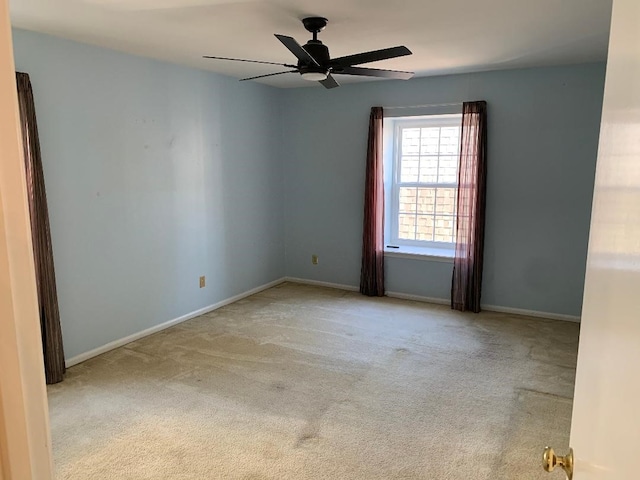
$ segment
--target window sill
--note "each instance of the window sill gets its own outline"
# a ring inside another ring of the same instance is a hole
[[[455,254],[455,250],[448,250],[436,248],[412,247],[403,246],[398,248],[391,248],[385,247],[384,253],[385,257],[400,258],[437,262],[453,263]]]

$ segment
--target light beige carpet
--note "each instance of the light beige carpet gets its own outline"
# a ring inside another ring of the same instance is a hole
[[[548,443],[562,452],[567,448],[578,337],[577,324],[490,313],[460,314],[446,307],[386,298],[368,298],[355,293],[286,283],[70,368],[65,382],[49,388],[54,454],[58,479],[242,479],[246,480],[341,479],[417,479],[472,480],[564,478],[541,471],[540,451]]]

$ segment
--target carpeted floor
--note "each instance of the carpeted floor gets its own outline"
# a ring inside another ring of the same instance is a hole
[[[542,449],[549,443],[562,453],[567,449],[579,328],[576,324],[491,313],[477,315],[455,313],[446,307],[386,298],[367,298],[351,292],[286,283],[70,368],[65,382],[49,388],[54,454],[58,479],[241,479],[246,480],[363,479],[497,480],[563,478],[561,474],[550,476],[539,467]]]

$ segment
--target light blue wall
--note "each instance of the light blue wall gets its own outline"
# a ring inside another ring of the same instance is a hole
[[[298,89],[286,92],[283,115],[284,142],[286,271],[289,276],[352,285],[359,285],[365,160],[369,109],[374,105],[401,106],[484,100],[488,102],[489,153],[485,259],[483,304],[579,316],[581,307],[591,204],[605,72],[603,63],[575,66],[516,70],[416,79],[409,81],[383,81],[346,86],[330,91],[319,88]],[[386,258],[387,291],[448,299],[452,264],[399,258]],[[319,265],[314,267],[309,259],[312,253],[319,255]]]
[[[281,143],[280,116],[282,91],[237,80],[24,31],[13,30],[17,70],[29,73],[34,89],[47,190],[63,333],[67,358],[175,318],[284,276]],[[199,289],[199,275],[207,275],[207,288]]]

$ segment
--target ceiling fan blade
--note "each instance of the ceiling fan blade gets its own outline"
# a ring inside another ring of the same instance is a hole
[[[330,63],[333,66],[349,66],[367,63],[399,57],[413,54],[406,46],[398,46],[389,48],[356,54],[332,59]]]
[[[296,40],[291,37],[275,34],[275,35],[284,45],[287,48],[303,63],[312,65],[319,66],[319,63],[299,44]]]
[[[262,75],[251,77],[241,79],[238,81],[244,81],[257,79],[267,77],[279,75],[289,73],[296,73],[299,71],[297,70],[289,70],[287,71],[274,73]]]
[[[335,88],[340,86],[340,84],[335,80],[331,74],[329,74],[325,80],[320,80],[319,83],[321,83],[325,88],[330,89]]]
[[[378,69],[354,67],[338,67],[333,70],[333,74],[339,74],[363,76],[367,76],[408,80],[414,76],[413,72],[398,71]]]
[[[293,65],[278,63],[262,61],[242,59],[224,57],[210,56],[203,56],[203,58],[210,59],[216,59],[243,62],[255,63],[282,66],[290,68],[297,68],[297,66]]]

